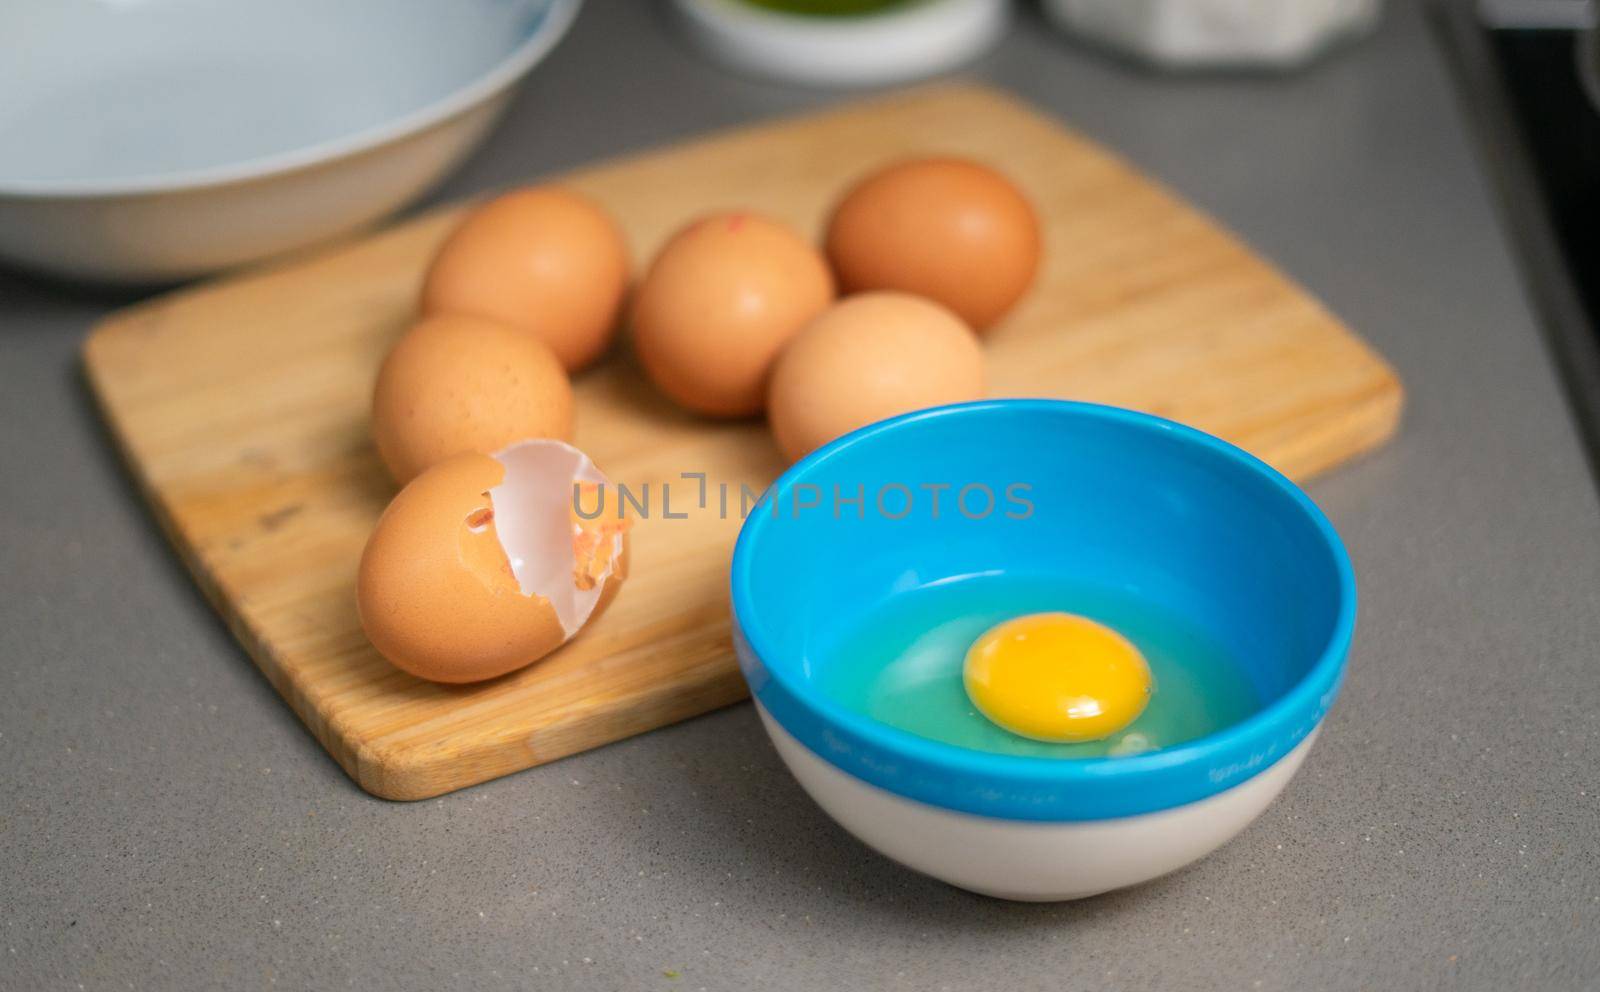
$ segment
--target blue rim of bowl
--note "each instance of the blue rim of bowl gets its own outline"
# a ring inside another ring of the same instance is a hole
[[[512,52],[471,83],[399,117],[339,137],[230,164],[118,179],[56,180],[12,180],[0,182],[0,196],[35,199],[71,199],[180,192],[222,186],[295,172],[370,151],[403,139],[459,115],[491,99],[531,70],[567,33],[580,10],[583,0],[549,0],[526,38]]]
[[[1048,821],[1098,820],[1149,813],[1194,802],[1241,784],[1288,754],[1315,729],[1333,703],[1343,677],[1356,619],[1356,580],[1344,545],[1326,516],[1299,487],[1263,461],[1226,441],[1170,420],[1118,407],[1061,400],[999,399],[937,407],[881,421],[847,434],[802,459],[777,479],[772,488],[781,493],[842,452],[914,423],[932,419],[1006,412],[1057,416],[1067,414],[1119,422],[1141,429],[1173,434],[1281,491],[1320,535],[1338,577],[1338,613],[1327,641],[1310,670],[1281,696],[1244,720],[1204,737],[1146,754],[1112,758],[1070,759],[1000,755],[935,741],[883,724],[843,706],[760,659],[781,657],[779,646],[755,618],[749,579],[766,514],[753,514],[742,524],[730,574],[734,636],[742,670],[753,695],[780,725],[826,762],[875,786],[931,805],[995,818]]]

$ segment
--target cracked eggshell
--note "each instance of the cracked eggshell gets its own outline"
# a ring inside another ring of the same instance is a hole
[[[398,494],[380,518],[364,550],[358,573],[357,596],[362,627],[374,647],[397,667],[427,680],[450,683],[474,682],[504,674],[537,661],[572,638],[612,600],[626,573],[627,546],[621,523],[602,535],[603,554],[592,570],[598,580],[581,589],[573,501],[573,483],[605,484],[605,478],[582,452],[560,441],[536,440],[516,443],[493,456],[468,452],[448,458],[420,474]]]

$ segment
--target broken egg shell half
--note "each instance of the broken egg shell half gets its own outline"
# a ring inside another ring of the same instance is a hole
[[[580,450],[557,440],[531,440],[516,443],[495,454],[463,453],[436,463],[407,484],[384,511],[364,548],[357,580],[358,607],[363,630],[378,652],[401,669],[428,680],[450,683],[477,682],[525,667],[567,642],[612,600],[626,573],[628,543],[620,525],[610,534],[609,562],[589,563],[583,570],[600,581],[580,581],[575,540],[574,485],[606,485],[607,479]]]

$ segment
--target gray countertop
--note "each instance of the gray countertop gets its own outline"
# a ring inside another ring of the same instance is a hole
[[[1078,988],[1596,988],[1600,967],[1600,526],[1596,495],[1436,47],[1411,3],[1398,2],[1375,38],[1299,76],[1183,79],[1151,76],[1062,42],[1029,17],[973,74],[1015,91],[1121,152],[1241,233],[1388,354],[1410,386],[1406,425],[1393,445],[1310,486],[1347,540],[1362,584],[1362,614],[1345,692],[1300,776],[1247,833],[1195,867],[1140,888],[1075,904],[1018,906],[969,895],[914,875],[862,848],[817,810],[779,764],[748,704],[436,800],[402,806],[368,797],[326,756],[214,618],[141,506],[96,419],[76,356],[88,325],[124,299],[0,275],[0,989],[8,990],[245,987],[417,989]],[[529,83],[501,131],[437,198],[446,199],[658,142],[840,98],[727,77],[689,53],[649,5],[601,0]]]

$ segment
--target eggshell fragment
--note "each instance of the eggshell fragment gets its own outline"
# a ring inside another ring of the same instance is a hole
[[[516,440],[531,438],[569,438],[573,421],[573,397],[569,379],[552,352],[538,340],[501,324],[462,315],[441,315],[422,320],[395,344],[381,366],[374,390],[371,419],[372,435],[379,453],[394,479],[403,485],[432,464],[462,452],[492,453]]]
[[[820,253],[796,232],[776,221],[746,211],[707,216],[687,226],[670,239],[653,262],[635,297],[631,323],[635,349],[647,374],[666,395],[688,409],[713,417],[751,416],[761,411],[770,367],[783,345],[834,298],[833,279]]]
[[[922,295],[946,305],[978,332],[988,329],[1016,303],[1033,281],[1041,253],[1040,225],[1028,199],[1004,175],[980,163],[958,158],[924,158],[897,163],[866,177],[851,189],[833,211],[826,237],[826,252],[845,293],[874,290],[897,290]]]
[[[599,582],[580,589],[572,512],[573,484],[605,484],[605,478],[580,451],[559,441],[517,443],[493,456],[471,452],[450,457],[419,475],[396,496],[379,520],[363,552],[357,579],[357,599],[363,629],[376,650],[399,668],[434,682],[463,683],[495,677],[528,665],[570,640],[612,600],[626,573],[626,538],[619,528],[610,534]]]
[[[577,191],[553,185],[512,190],[474,209],[446,239],[425,276],[420,303],[423,314],[460,313],[495,320],[529,333],[550,347],[568,371],[576,371],[593,363],[613,340],[631,268],[626,242],[618,225],[600,205]]]
[[[769,423],[779,446],[791,461],[852,430],[889,417],[927,407],[982,398],[985,390],[983,354],[977,339],[955,314],[930,300],[904,293],[876,292],[845,298],[809,324],[785,349],[773,372],[768,408]]]
[[[585,499],[580,507],[574,486],[590,490],[608,485],[608,480],[580,450],[563,442],[533,441],[511,445],[494,456],[506,470],[503,481],[489,492],[492,501],[506,509],[500,516],[499,535],[522,594],[547,598],[570,638],[616,590],[612,578],[619,582],[625,573],[625,524],[614,491],[605,503]],[[591,513],[602,508],[593,521],[595,528],[605,527],[613,543],[605,568],[595,571],[592,562],[580,562],[575,551],[586,521],[577,511]]]

